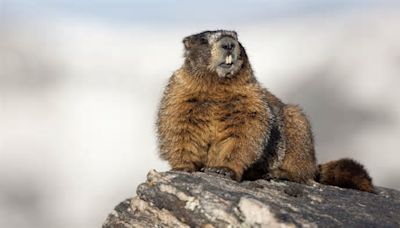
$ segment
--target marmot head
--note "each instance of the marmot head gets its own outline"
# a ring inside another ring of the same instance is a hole
[[[183,42],[185,47],[185,64],[189,67],[191,71],[197,75],[201,75],[215,73],[220,77],[234,77],[242,67],[243,63],[248,60],[244,49],[237,38],[237,33],[233,31],[219,30],[214,31],[206,31],[183,38]]]

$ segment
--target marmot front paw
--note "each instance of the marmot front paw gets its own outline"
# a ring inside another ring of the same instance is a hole
[[[189,172],[189,173],[197,171],[196,168],[192,167],[174,167],[176,168],[172,168],[171,171],[178,171]]]
[[[200,170],[206,173],[215,173],[231,179],[236,180],[236,174],[232,169],[225,167],[205,167]]]

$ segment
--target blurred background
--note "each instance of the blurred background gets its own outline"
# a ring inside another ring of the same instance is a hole
[[[262,84],[286,102],[301,104],[311,119],[315,134],[318,160],[322,162],[343,157],[354,157],[366,166],[377,185],[400,189],[400,101],[400,1],[370,0],[284,0],[216,1],[150,0],[146,1],[10,0],[0,0],[0,227],[100,227],[107,215],[120,201],[135,195],[136,186],[144,180],[149,169],[168,170],[167,164],[158,158],[155,131],[155,117],[159,100],[169,77],[182,63],[183,47],[181,41],[184,36],[210,29],[236,29],[242,43],[246,48],[257,77]]]

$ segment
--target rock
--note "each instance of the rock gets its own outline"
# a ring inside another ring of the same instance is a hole
[[[168,172],[157,172],[153,170],[149,172],[146,183],[141,184],[137,189],[137,196],[120,203],[109,215],[102,227],[243,227],[382,227],[400,227],[400,191],[377,187],[377,194],[323,185],[316,183],[312,186],[286,181],[269,181],[263,180],[238,182],[216,175],[202,173]]]

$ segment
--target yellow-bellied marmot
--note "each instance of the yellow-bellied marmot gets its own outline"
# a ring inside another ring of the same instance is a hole
[[[213,172],[228,176],[239,181],[243,179],[250,180],[261,178],[284,179],[304,183],[314,179],[322,183],[374,192],[371,179],[363,167],[353,160],[344,159],[317,166],[315,155],[313,138],[309,122],[298,106],[285,104],[259,84],[254,76],[245,50],[238,40],[236,32],[232,31],[218,30],[204,32],[186,37],[183,41],[185,48],[185,60],[183,66],[173,74],[166,89],[158,112],[157,130],[160,148],[160,156],[169,162],[173,170]]]

